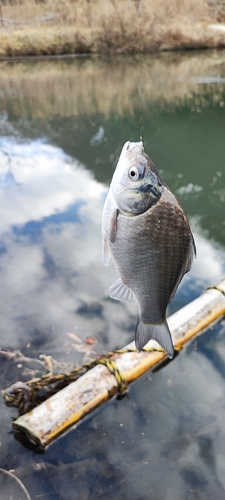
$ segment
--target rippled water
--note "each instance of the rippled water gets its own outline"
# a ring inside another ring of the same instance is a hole
[[[133,339],[136,321],[135,305],[108,300],[108,288],[116,276],[113,266],[106,268],[101,263],[101,213],[110,180],[123,144],[127,140],[139,140],[140,107],[145,148],[186,211],[196,239],[197,258],[190,273],[185,277],[168,310],[169,315],[197,296],[209,285],[215,285],[224,276],[225,232],[224,204],[225,200],[225,139],[225,53],[167,54],[141,58],[139,66],[134,57],[105,61],[88,59],[7,63],[0,63],[0,206],[1,210],[0,227],[0,347],[11,351],[20,350],[27,358],[37,358],[42,353],[49,354],[66,366],[74,365],[98,353],[123,346]],[[224,392],[225,366],[225,327],[221,323],[187,346],[174,361],[155,373],[148,373],[130,387],[129,396],[120,401],[115,399],[93,414],[76,429],[72,430],[47,449],[43,456],[25,448],[15,439],[11,430],[11,419],[17,416],[16,410],[5,407],[3,398],[0,407],[1,426],[0,437],[0,469],[13,470],[27,488],[32,499],[41,498],[48,500],[90,499],[163,500],[223,499],[225,495],[225,415]],[[17,380],[24,379],[36,369],[29,360],[20,363],[0,356],[1,389]],[[25,498],[20,485],[0,471],[1,500]],[[85,337],[94,336],[97,342],[91,347],[85,344]]]

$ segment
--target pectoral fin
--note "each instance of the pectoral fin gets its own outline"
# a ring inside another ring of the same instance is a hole
[[[102,260],[104,265],[107,266],[108,266],[109,261],[110,259],[110,255],[106,239],[104,237],[103,241],[102,250]]]
[[[121,300],[129,302],[136,302],[133,293],[125,286],[121,280],[122,279],[119,279],[111,285],[109,289],[110,297],[115,299],[117,300]]]
[[[109,225],[105,227],[105,225],[103,226],[104,228],[104,232],[102,251],[102,257],[103,263],[106,267],[108,265],[110,258],[110,254],[108,242],[109,241],[112,243],[114,243],[116,237],[117,227],[117,220],[119,212],[119,211],[116,207],[112,212],[109,218]]]
[[[178,279],[173,290],[172,294],[171,294],[169,302],[172,300],[183,277],[187,272],[189,272],[192,266],[193,261],[196,256],[196,249],[194,240],[192,235],[190,235],[188,236],[189,248],[186,260],[184,263],[184,264]]]
[[[110,219],[109,236],[110,242],[113,243],[114,243],[116,237],[117,227],[117,220],[119,212],[120,211],[116,208],[112,213]]]
[[[190,271],[193,261],[196,256],[196,248],[195,243],[193,238],[193,236],[190,244],[189,251],[187,259],[185,268],[184,273],[188,273],[186,272]]]
[[[155,325],[153,324],[143,324],[139,318],[137,325],[135,337],[135,344],[138,351],[140,352],[143,347],[147,344],[150,339],[157,341],[160,345],[166,352],[169,358],[173,358],[174,354],[174,349],[172,341],[171,334],[168,327],[167,322],[160,324]]]

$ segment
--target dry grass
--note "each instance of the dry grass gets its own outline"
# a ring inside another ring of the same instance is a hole
[[[37,3],[33,0],[14,0],[15,4],[11,5],[5,0],[2,10],[2,18],[12,20],[15,24],[4,21],[0,31],[0,56],[37,55],[75,53],[128,53],[185,48],[196,48],[225,46],[225,34],[209,30],[208,25],[217,21],[218,17],[218,11],[213,3],[210,7],[208,0],[79,0],[47,0],[43,3]],[[54,14],[54,18],[49,17]]]

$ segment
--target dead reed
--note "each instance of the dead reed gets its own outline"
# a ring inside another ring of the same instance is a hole
[[[9,56],[18,56],[85,53],[96,53],[107,54],[145,52],[161,50],[218,47],[225,46],[225,32],[210,29],[209,25],[218,21],[219,12],[221,21],[223,0],[217,1],[209,0],[77,0],[2,0],[2,18],[0,30],[0,57]]]

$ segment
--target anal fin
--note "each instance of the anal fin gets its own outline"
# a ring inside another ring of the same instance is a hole
[[[111,285],[109,289],[110,297],[115,299],[117,300],[121,300],[129,302],[136,302],[133,293],[125,286],[121,280],[122,279],[119,279]]]

